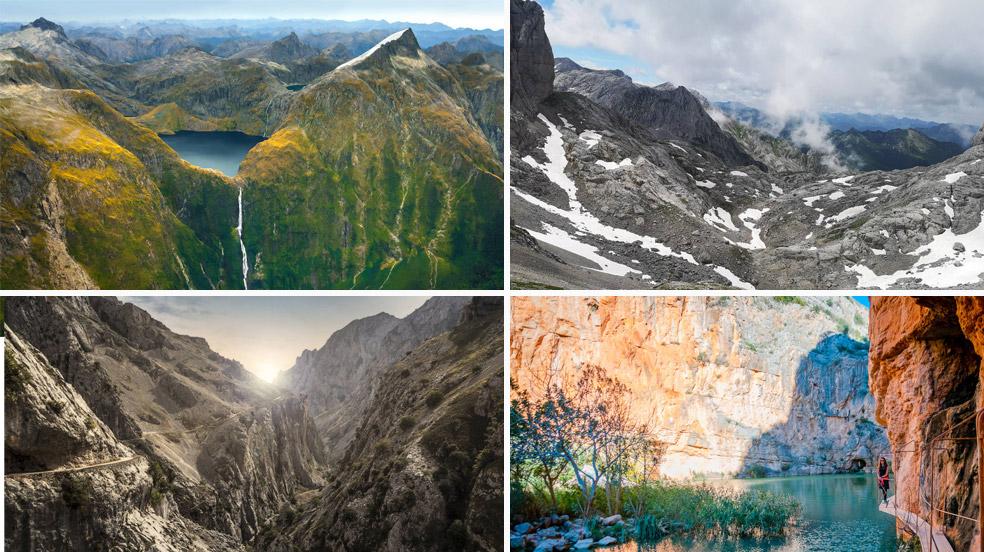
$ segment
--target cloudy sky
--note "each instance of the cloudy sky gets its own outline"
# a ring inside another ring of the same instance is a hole
[[[139,306],[177,333],[205,338],[213,350],[226,357],[239,361],[248,369],[268,380],[278,372],[290,368],[302,350],[320,348],[332,333],[353,320],[384,312],[402,318],[426,301],[428,297],[193,297],[119,297]]]
[[[299,18],[336,19],[344,20],[375,19],[421,23],[440,22],[455,27],[503,29],[504,11],[501,0],[422,0],[411,2],[404,0],[205,0],[3,0],[0,19],[7,21],[30,21],[42,15],[54,21],[97,21],[126,19],[159,19],[168,18],[191,19],[231,18],[244,19],[273,17],[282,19]]]
[[[778,116],[825,111],[880,113],[978,125],[984,118],[984,0],[691,0],[545,0],[546,28],[556,56],[568,56],[586,66],[622,69],[640,83],[653,84],[669,81],[695,88],[713,101],[734,100],[758,107]]]

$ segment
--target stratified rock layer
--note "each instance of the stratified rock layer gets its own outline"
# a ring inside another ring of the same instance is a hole
[[[974,550],[980,535],[975,523],[931,510],[926,501],[934,508],[977,519],[979,480],[974,414],[982,407],[980,389],[981,357],[984,353],[984,299],[977,297],[872,297],[871,317],[870,386],[876,398],[876,419],[886,426],[893,452],[896,497],[900,507],[942,528],[957,550]]]
[[[777,474],[813,474],[868,469],[888,445],[882,430],[871,421],[875,402],[867,389],[867,345],[859,340],[868,330],[864,308],[848,298],[606,297],[518,297],[513,299],[511,334],[511,376],[517,385],[535,394],[551,376],[561,383],[574,380],[582,366],[598,364],[629,387],[634,418],[650,424],[669,447],[661,466],[663,476],[688,477],[697,474],[741,474],[760,470]]]

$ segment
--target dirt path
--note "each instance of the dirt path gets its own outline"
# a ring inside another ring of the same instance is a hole
[[[136,455],[111,461],[70,468],[60,468],[52,470],[32,472],[28,472],[9,474],[5,474],[5,478],[16,478],[33,476],[46,475],[83,471],[124,464],[131,463],[141,457]]]

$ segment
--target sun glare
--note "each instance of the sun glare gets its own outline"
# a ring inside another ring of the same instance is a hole
[[[277,368],[271,365],[263,365],[256,371],[256,375],[263,380],[269,383],[273,383],[277,376],[279,372]]]

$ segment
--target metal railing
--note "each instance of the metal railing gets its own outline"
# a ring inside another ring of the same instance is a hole
[[[928,514],[928,520],[923,520],[918,517],[919,512],[911,512],[912,516],[899,515],[899,512],[909,513],[898,507],[898,485],[892,499],[892,506],[904,532],[921,535],[920,522],[928,525],[929,543],[923,543],[923,549],[932,552],[942,552],[936,540],[937,533],[942,534],[942,530],[949,525],[944,521],[937,523],[937,514],[944,520],[949,517],[959,520],[968,521],[980,525],[984,516],[984,489],[981,489],[984,466],[984,458],[980,458],[984,450],[984,409],[980,409],[967,415],[958,422],[943,430],[928,439],[915,438],[902,444],[899,450],[893,450],[893,472],[900,465],[907,454],[918,455],[918,462],[914,467],[919,483],[917,490],[918,501]],[[974,442],[978,450],[978,473],[977,482],[980,501],[978,508],[978,519],[940,507],[939,499],[943,497],[945,492],[939,479],[940,472],[936,468],[940,455],[951,452],[953,443]],[[964,427],[972,420],[976,420],[976,436],[965,436],[953,435],[957,430]],[[977,552],[984,552],[984,538],[981,538],[981,547]],[[890,479],[897,480],[892,473]]]

